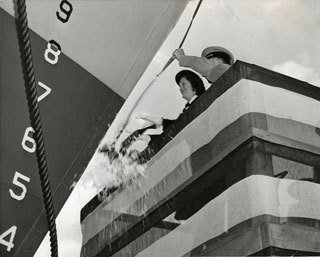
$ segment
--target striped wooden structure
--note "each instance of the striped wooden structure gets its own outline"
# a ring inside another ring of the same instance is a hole
[[[320,175],[320,88],[309,84],[251,64],[237,61],[211,88],[174,123],[162,135],[157,141],[151,143],[150,149],[144,153],[147,160],[147,175],[138,179],[130,186],[116,190],[105,202],[99,202],[97,196],[82,209],[81,220],[83,239],[82,256],[212,256],[237,255],[320,255]],[[176,219],[167,220],[170,214]]]

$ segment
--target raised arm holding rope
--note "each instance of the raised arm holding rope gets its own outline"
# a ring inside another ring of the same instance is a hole
[[[212,84],[214,82],[225,72],[227,71],[234,62],[234,58],[231,52],[226,49],[222,47],[216,46],[212,46],[204,49],[201,55],[201,57],[185,55],[184,50],[181,48],[176,49],[173,54],[178,61],[181,67],[187,67],[192,69],[200,74],[208,80],[208,82]]]

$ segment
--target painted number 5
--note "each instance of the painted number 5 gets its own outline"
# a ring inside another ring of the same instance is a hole
[[[20,195],[15,194],[12,189],[9,189],[9,190],[11,197],[19,201],[23,200],[27,192],[27,189],[25,185],[18,180],[20,179],[24,181],[29,182],[30,182],[30,178],[16,171],[13,180],[13,184],[20,188],[23,191],[20,194]]]

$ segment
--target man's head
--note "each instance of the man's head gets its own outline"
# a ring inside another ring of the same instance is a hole
[[[216,64],[223,63],[230,65],[232,65],[234,62],[234,58],[231,52],[226,49],[222,47],[216,46],[212,46],[204,49],[201,55],[201,56],[206,58],[212,62]]]
[[[203,93],[205,92],[205,88],[203,82],[199,76],[195,73],[189,70],[183,70],[176,74],[175,80],[178,85],[183,98],[189,101],[196,95],[199,96]]]

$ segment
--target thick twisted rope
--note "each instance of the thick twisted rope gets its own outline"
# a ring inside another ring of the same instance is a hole
[[[57,235],[55,221],[55,216],[50,188],[47,165],[44,143],[42,133],[40,114],[38,103],[32,56],[30,41],[25,0],[18,0],[16,6],[16,19],[21,59],[25,84],[25,88],[29,111],[29,116],[33,130],[34,128],[34,139],[36,143],[36,156],[39,172],[40,179],[48,226],[50,236],[51,254],[52,257],[57,257],[58,255]]]

